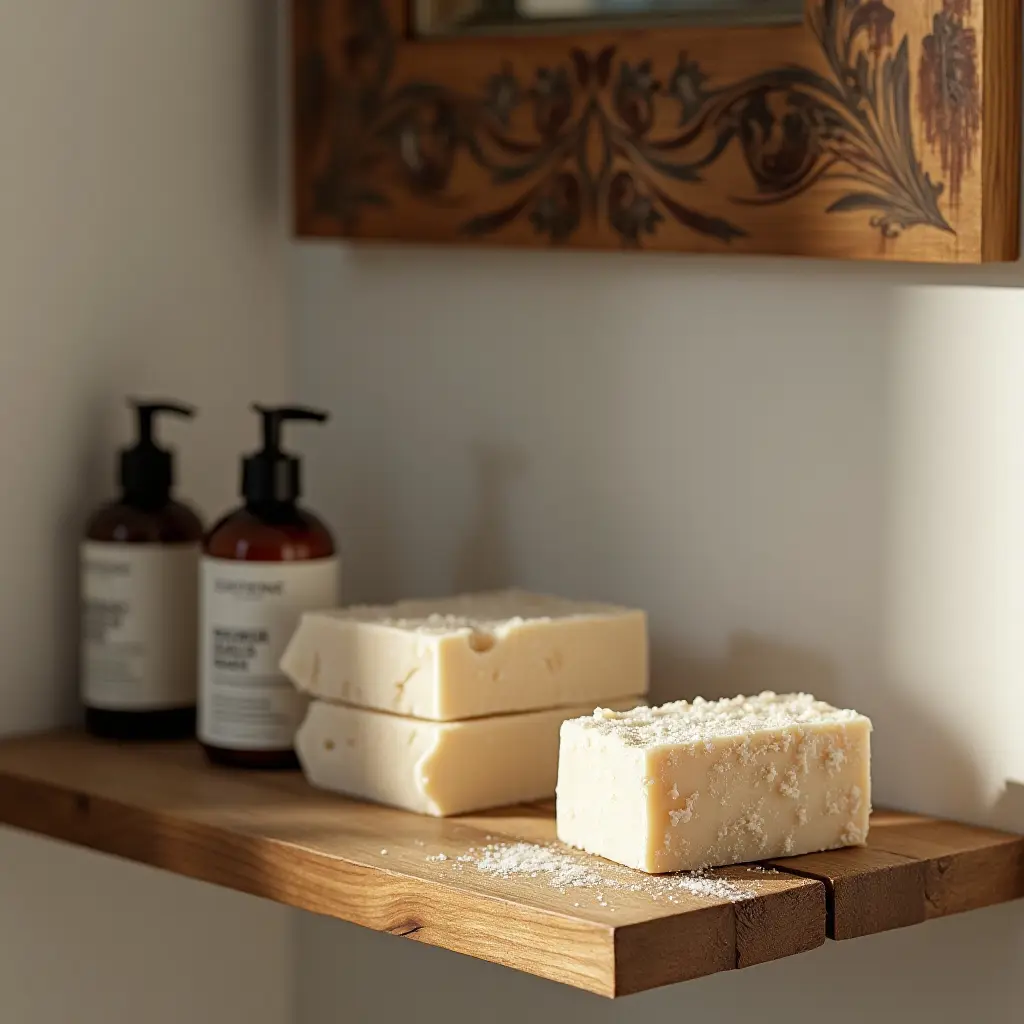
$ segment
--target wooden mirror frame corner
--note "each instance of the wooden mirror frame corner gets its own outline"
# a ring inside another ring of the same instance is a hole
[[[704,252],[768,253],[842,258],[967,263],[1014,260],[1019,256],[1021,0],[808,0],[802,24],[712,27],[681,26],[593,28],[581,21],[579,30],[415,38],[410,19],[411,0],[292,0],[295,228],[299,236]]]

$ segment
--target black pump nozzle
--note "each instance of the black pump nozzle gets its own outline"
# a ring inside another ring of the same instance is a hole
[[[136,410],[138,421],[138,438],[134,446],[122,450],[120,456],[120,482],[128,503],[149,507],[159,507],[167,502],[174,480],[173,453],[159,446],[154,437],[154,418],[157,413],[165,412],[191,418],[195,415],[195,409],[189,406],[169,401],[145,401],[129,400],[129,404]]]
[[[244,458],[242,474],[242,493],[248,504],[293,503],[301,493],[301,466],[298,458],[285,452],[281,446],[281,429],[286,420],[302,420],[323,423],[329,418],[327,413],[301,406],[267,407],[253,403],[252,410],[262,415],[263,449]]]

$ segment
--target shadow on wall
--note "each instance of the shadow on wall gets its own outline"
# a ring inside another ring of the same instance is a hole
[[[71,583],[55,589],[55,599],[51,606],[53,621],[48,624],[49,635],[70,638],[70,643],[55,645],[54,656],[58,661],[54,683],[48,690],[53,702],[48,720],[65,725],[81,725],[84,719],[79,690],[79,649],[81,608],[79,602],[79,546],[89,513],[111,498],[111,484],[116,472],[116,455],[112,452],[109,396],[90,388],[90,395],[82,401],[81,427],[75,434],[76,452],[71,464],[78,470],[67,483],[65,501],[53,526],[53,577]]]
[[[8,933],[0,963],[1,1018],[7,1024],[112,1024],[137,1020],[146,1024],[213,1024],[220,1021],[279,1024],[289,1020],[290,1000],[288,910],[273,903],[136,864],[0,827],[4,869],[0,873],[0,904]]]
[[[657,701],[690,698],[698,694],[710,698],[770,690],[777,692],[804,691],[841,707],[851,703],[873,719],[872,751],[875,806],[914,811],[930,810],[917,804],[901,805],[898,790],[886,781],[899,778],[911,762],[927,762],[931,786],[947,800],[978,820],[985,818],[986,792],[975,752],[962,735],[924,699],[891,686],[878,692],[866,686],[862,695],[855,698],[842,685],[840,671],[834,660],[822,653],[738,631],[730,639],[726,656],[720,659],[702,659],[655,651],[657,686],[651,697]],[[1018,829],[1024,820],[1024,797],[1019,800]],[[1008,787],[1004,798],[1009,804],[1015,795]],[[1008,806],[1002,818],[1011,814]]]
[[[485,1022],[492,1024],[550,1023],[585,1019],[596,1024],[634,1024],[641,1019],[656,1024],[703,1021],[725,1024],[754,1019],[760,1024],[820,1024],[824,1005],[830,1024],[892,1024],[927,1020],[929,1024],[961,1024],[970,1019],[989,1024],[1017,1019],[1024,989],[1019,963],[1024,951],[1024,904],[1012,903],[858,940],[829,943],[810,953],[612,1001],[468,957],[307,914],[297,916],[296,962],[300,971],[296,1019],[303,1024],[332,1024],[339,1020],[397,1022],[413,1018],[420,1024]]]
[[[1024,618],[1024,586],[1007,589],[1005,565],[1024,564],[1024,473],[1024,420],[1014,384],[1024,373],[1007,325],[1024,310],[1013,290],[907,288],[856,271],[831,288],[835,267],[789,262],[718,261],[438,250],[303,251],[303,398],[336,410],[333,434],[315,440],[310,480],[327,481],[315,503],[336,514],[346,553],[347,600],[518,583],[535,589],[638,605],[650,611],[657,697],[805,687],[875,719],[876,797],[895,806],[984,819],[1013,767],[1010,728],[992,708],[1015,701],[1012,632]]]
[[[1012,780],[1007,780],[1005,788],[995,808],[995,823],[998,827],[1024,834],[1024,782]]]
[[[838,671],[835,661],[820,653],[791,644],[775,641],[749,632],[737,631],[729,638],[726,655],[719,659],[688,656],[685,652],[673,653],[663,647],[656,647],[652,653],[653,673],[658,682],[652,697],[658,701],[686,699],[699,695],[710,699],[766,690],[778,692],[800,691],[812,693],[825,701],[839,700]]]
[[[403,591],[400,564],[402,553],[387,472],[371,468],[372,459],[365,464],[360,461],[351,465],[343,475],[346,491],[350,496],[342,522],[343,526],[335,531],[341,551],[341,584],[344,603],[388,603],[406,595]],[[329,507],[317,504],[318,511],[325,511]]]
[[[499,589],[517,584],[516,571],[511,546],[513,533],[510,512],[512,500],[512,486],[528,465],[526,458],[514,450],[493,445],[478,445],[473,453],[475,494],[463,546],[458,556],[454,577],[454,592],[466,592]]]

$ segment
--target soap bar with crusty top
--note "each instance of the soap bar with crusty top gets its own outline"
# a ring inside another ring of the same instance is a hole
[[[611,605],[575,601],[513,589],[434,600],[405,601],[389,606],[365,606],[305,614],[281,661],[281,668],[299,688],[316,698],[431,720],[448,721],[519,711],[597,704],[648,691],[648,649],[645,613]]]
[[[646,872],[665,872],[726,865],[865,844],[870,812],[870,720],[854,711],[836,709],[805,694],[764,694],[708,702],[701,698],[623,712],[599,709],[591,716],[567,721],[561,726],[557,798],[557,835],[563,842]]]

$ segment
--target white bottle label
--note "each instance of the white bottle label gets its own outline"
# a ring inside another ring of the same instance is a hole
[[[203,557],[201,572],[201,590],[199,738],[212,746],[243,750],[289,750],[306,710],[307,700],[280,670],[279,661],[304,611],[334,607],[338,604],[339,565],[337,557],[299,562],[250,562]]]
[[[104,710],[141,711],[187,707],[196,704],[197,597],[199,544],[134,544],[86,541],[80,546],[82,623],[81,652],[81,684],[83,701],[88,706]]]

